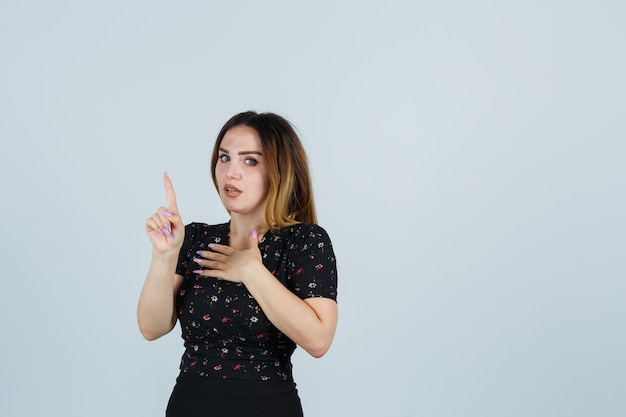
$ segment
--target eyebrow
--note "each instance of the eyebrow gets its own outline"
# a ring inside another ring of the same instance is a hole
[[[237,154],[240,155],[247,155],[252,154],[262,156],[264,155],[261,152],[257,151],[241,151]],[[219,146],[219,151],[229,154],[229,152],[227,149],[220,147]]]

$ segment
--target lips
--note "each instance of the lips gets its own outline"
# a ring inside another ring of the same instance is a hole
[[[226,196],[234,198],[238,196],[242,193],[242,191],[230,184],[226,184],[223,189]]]

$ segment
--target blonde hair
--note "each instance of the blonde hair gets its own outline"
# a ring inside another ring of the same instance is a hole
[[[211,165],[212,178],[215,186],[219,193],[215,171],[217,163],[220,145],[227,131],[236,126],[246,126],[255,130],[260,137],[269,180],[268,202],[265,215],[267,224],[272,228],[277,229],[299,223],[312,223],[317,224],[317,218],[308,161],[305,151],[299,138],[290,122],[275,113],[258,113],[249,111],[240,113],[232,117],[222,128],[217,137],[213,150]]]

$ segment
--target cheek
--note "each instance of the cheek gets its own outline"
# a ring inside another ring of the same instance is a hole
[[[269,190],[269,179],[266,173],[262,173],[264,174],[259,177],[259,183],[260,189],[262,189],[266,195]]]
[[[215,176],[218,183],[221,181],[224,175],[223,169],[222,165],[218,163],[215,168]]]

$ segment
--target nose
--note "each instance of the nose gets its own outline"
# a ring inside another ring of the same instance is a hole
[[[237,179],[241,178],[241,175],[237,167],[235,165],[237,164],[229,164],[229,167],[226,173],[227,178],[230,179]]]

